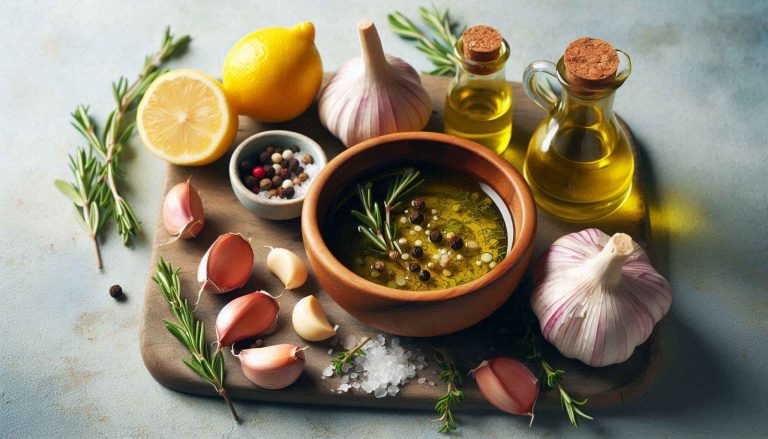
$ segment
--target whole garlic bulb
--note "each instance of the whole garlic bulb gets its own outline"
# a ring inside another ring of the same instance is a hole
[[[359,23],[358,32],[362,50],[362,56],[348,61],[341,66],[321,92],[318,106],[321,123],[348,147],[369,139],[389,133],[422,130],[428,122],[431,115],[431,101],[415,69],[401,59],[384,54],[379,36],[372,21],[366,18]]]
[[[598,229],[587,229],[579,232],[566,235],[556,240],[539,261],[534,274],[535,288],[531,297],[531,306],[538,318],[543,336],[567,357],[578,359],[591,366],[604,366],[623,362],[629,358],[636,347],[646,341],[656,324],[668,311],[671,305],[671,289],[669,284],[651,265],[646,253],[626,234],[618,233],[610,237]]]

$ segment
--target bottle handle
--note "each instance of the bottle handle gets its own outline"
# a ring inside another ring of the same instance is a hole
[[[559,99],[558,93],[551,87],[549,81],[544,84],[538,80],[539,73],[550,75],[557,80],[557,68],[555,64],[549,61],[540,60],[533,62],[526,67],[523,78],[523,87],[528,97],[532,99],[539,107],[548,112],[556,105]]]

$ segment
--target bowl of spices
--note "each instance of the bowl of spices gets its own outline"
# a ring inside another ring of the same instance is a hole
[[[521,174],[508,162],[492,151],[472,141],[444,134],[425,132],[404,132],[377,137],[361,143],[341,153],[318,174],[304,204],[302,215],[302,235],[309,262],[320,285],[347,312],[372,327],[396,335],[426,337],[452,333],[476,324],[493,313],[513,294],[531,259],[536,222],[536,210],[531,192]]]
[[[286,220],[300,217],[305,196],[316,176],[328,161],[321,146],[308,137],[295,132],[279,130],[272,130],[256,134],[242,141],[232,154],[229,165],[230,182],[237,199],[248,209],[263,218],[274,220]]]

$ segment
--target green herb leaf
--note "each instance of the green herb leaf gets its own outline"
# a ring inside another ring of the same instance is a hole
[[[455,75],[458,61],[453,54],[453,48],[464,29],[458,30],[458,24],[452,20],[447,9],[440,13],[433,5],[431,9],[420,7],[419,12],[422,20],[429,30],[429,34],[423,31],[398,10],[388,15],[388,19],[392,32],[406,40],[416,42],[415,46],[420,51],[425,54],[435,67],[429,74],[442,75]]]
[[[73,203],[81,207],[85,202],[77,190],[74,186],[62,180],[58,179],[54,181],[55,187],[63,194],[69,198]]]

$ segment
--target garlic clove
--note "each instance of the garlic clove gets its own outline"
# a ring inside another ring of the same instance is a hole
[[[304,351],[295,345],[289,344],[282,344],[267,347],[246,349],[241,351],[236,355],[240,361],[243,372],[249,380],[258,386],[267,389],[282,389],[294,383],[302,373],[305,363]]]
[[[306,265],[302,259],[297,255],[289,250],[282,248],[271,248],[267,258],[267,265],[271,272],[277,276],[284,285],[285,289],[294,289],[303,285],[306,281],[308,277],[308,270]]]
[[[515,415],[530,416],[533,423],[533,409],[538,396],[539,389],[538,380],[525,365],[518,361],[507,357],[497,357],[483,362],[476,368],[471,371],[483,396],[495,407],[505,412]]]
[[[169,190],[164,200],[162,210],[163,225],[168,233],[182,239],[186,239],[196,237],[202,230],[205,222],[203,205],[200,196],[192,186],[189,179],[185,182],[179,183]]]
[[[336,327],[331,326],[328,320],[327,316],[320,303],[312,294],[297,302],[293,310],[292,317],[292,324],[297,334],[304,339],[310,341],[320,341],[325,340],[336,335]]]
[[[538,318],[543,336],[565,356],[578,359],[591,366],[602,366],[625,362],[638,346],[647,340],[656,324],[669,310],[672,298],[670,285],[652,266],[645,252],[626,234],[618,233],[611,237],[597,229],[587,229],[580,232],[565,235],[554,242],[537,263],[534,275],[535,288],[531,296],[531,306]]]
[[[203,257],[198,268],[198,280],[203,290],[216,294],[225,293],[241,287],[247,282],[252,270],[254,255],[250,244],[241,234],[227,233],[220,236],[209,248]]]
[[[322,124],[348,147],[377,136],[396,132],[419,131],[425,127],[431,117],[432,107],[430,97],[422,85],[418,73],[407,63],[401,59],[384,54],[379,36],[372,21],[367,19],[361,21],[358,26],[358,34],[362,50],[362,56],[348,61],[339,68],[321,92],[318,102],[318,112]]]
[[[276,326],[279,309],[279,305],[275,297],[264,291],[259,291],[236,298],[222,308],[217,317],[215,324],[218,344],[223,347],[230,346],[234,343],[245,339],[272,332]]]

